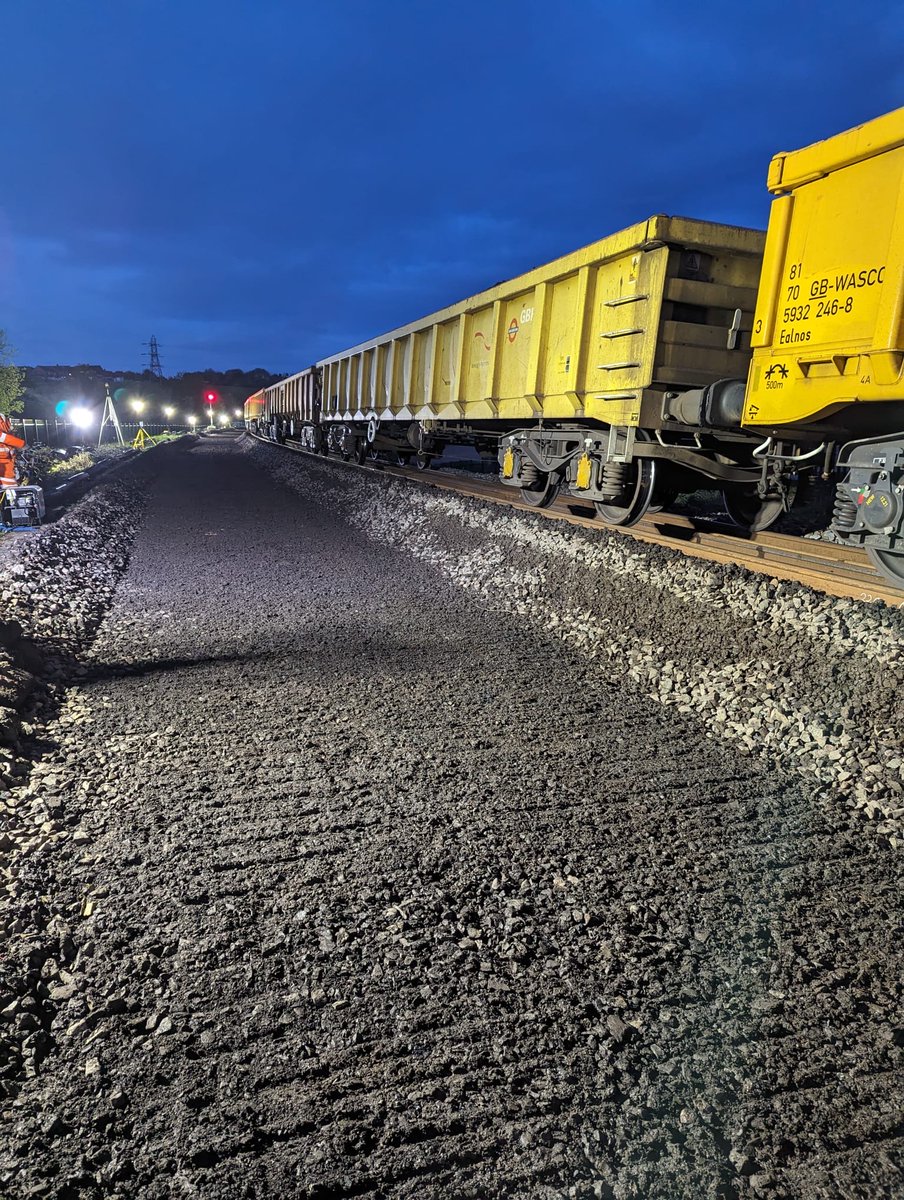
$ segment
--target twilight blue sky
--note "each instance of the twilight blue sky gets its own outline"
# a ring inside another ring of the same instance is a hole
[[[0,321],[23,364],[97,362],[114,369],[141,369],[142,343],[157,334],[166,371],[259,366],[286,373],[660,211],[764,227],[767,218],[766,167],[774,151],[796,148],[904,104],[904,6],[887,0],[702,2],[563,0],[422,2],[383,0],[4,0],[0,101],[3,129],[0,181]]]

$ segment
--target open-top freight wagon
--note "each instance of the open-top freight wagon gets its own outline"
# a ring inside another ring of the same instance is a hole
[[[360,458],[382,451],[425,465],[447,442],[468,442],[499,455],[501,479],[531,504],[544,507],[561,489],[594,504],[603,520],[631,525],[653,505],[665,505],[680,491],[718,487],[734,520],[753,529],[765,528],[792,506],[801,476],[840,473],[833,526],[838,539],[863,546],[888,578],[904,580],[904,115],[904,108],[804,150],[775,156],[768,175],[774,198],[767,232],[659,215],[436,313],[330,357],[262,393],[263,427],[293,435],[314,450]]]

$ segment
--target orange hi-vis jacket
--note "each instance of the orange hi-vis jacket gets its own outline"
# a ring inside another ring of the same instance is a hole
[[[13,434],[9,420],[4,414],[0,413],[0,487],[14,486],[17,482],[16,465],[16,450],[21,448],[26,444],[24,440]]]

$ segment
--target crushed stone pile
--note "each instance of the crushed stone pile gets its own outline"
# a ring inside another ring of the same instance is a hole
[[[0,907],[0,943],[5,947],[0,970],[0,1095],[4,1079],[33,1075],[48,1050],[47,1004],[56,979],[53,965],[61,956],[59,933],[42,896],[29,898],[37,880],[30,876],[32,856],[44,846],[74,837],[58,795],[45,796],[33,783],[41,774],[42,734],[65,698],[66,686],[81,672],[81,657],[89,645],[126,567],[139,522],[146,489],[164,462],[190,448],[188,442],[158,446],[151,454],[122,465],[116,477],[98,485],[57,520],[34,532],[5,538],[0,559],[0,853],[7,858],[23,856],[23,871],[4,870]]]

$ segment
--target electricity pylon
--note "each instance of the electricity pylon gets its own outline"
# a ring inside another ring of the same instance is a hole
[[[152,374],[159,377],[163,377],[163,373],[159,355],[159,348],[156,336],[152,335],[149,342],[144,344],[148,347],[148,352],[146,356],[148,360],[148,368]]]

